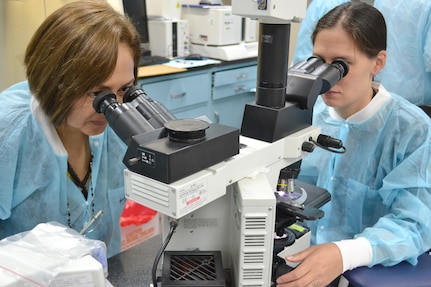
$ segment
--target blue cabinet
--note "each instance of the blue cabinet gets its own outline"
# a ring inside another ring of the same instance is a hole
[[[201,116],[205,116],[214,122],[240,128],[244,109],[246,103],[254,101],[254,91],[256,87],[256,75],[257,71],[256,60],[251,60],[238,63],[225,63],[221,65],[217,65],[180,73],[142,78],[139,79],[138,83],[152,99],[161,103],[178,118],[195,118]]]
[[[246,103],[254,102],[255,98],[256,80],[257,68],[255,64],[250,66],[233,68],[232,69],[213,71],[212,103],[211,108],[212,116],[214,122],[240,128]]]
[[[139,84],[144,91],[154,100],[162,104],[178,118],[194,118],[200,116],[209,114],[209,102],[211,94],[211,75],[207,72],[202,72],[200,73],[184,73],[166,76],[163,76],[139,80]]]

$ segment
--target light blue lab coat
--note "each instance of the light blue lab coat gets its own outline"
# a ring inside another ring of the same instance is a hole
[[[399,96],[390,95],[381,86],[379,92],[366,108],[347,120],[331,116],[330,108],[323,104],[324,108],[314,115],[313,125],[321,127],[321,133],[342,140],[347,150],[345,154],[336,154],[317,148],[303,160],[299,179],[326,189],[330,192],[332,197],[330,202],[323,206],[324,215],[322,219],[308,222],[312,230],[312,244],[362,237],[368,238],[372,248],[372,264],[393,265],[407,259],[413,265],[417,262],[417,256],[431,248],[431,119],[417,107]]]
[[[39,109],[37,102],[32,96],[27,82],[21,82],[0,93],[1,102],[0,113],[0,239],[21,232],[29,230],[40,223],[56,221],[66,226],[70,225],[79,232],[87,219],[83,219],[83,215],[87,216],[102,209],[103,214],[85,234],[88,238],[103,240],[107,246],[107,257],[113,256],[121,251],[121,239],[119,219],[125,202],[123,171],[125,167],[122,161],[127,147],[109,126],[102,134],[90,137],[90,144],[93,157],[91,182],[87,201],[80,191],[67,176],[67,154],[53,127]]]
[[[426,104],[431,105],[431,0],[375,0],[374,6],[381,11],[385,18],[388,32],[387,43],[387,60],[386,65],[381,72],[376,75],[375,80],[382,83],[388,90],[398,93],[416,105]]]
[[[375,77],[375,81],[382,83],[388,91],[397,93],[416,105],[426,104],[431,106],[431,1],[427,0],[374,0],[374,7],[380,10],[385,19],[387,27],[387,57],[386,66]],[[319,19],[333,8],[349,0],[313,0],[307,9],[306,15],[301,24],[295,49],[292,64],[307,60],[313,53],[313,47],[311,39],[312,34]]]

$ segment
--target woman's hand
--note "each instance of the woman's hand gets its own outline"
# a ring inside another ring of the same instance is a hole
[[[342,257],[338,247],[333,243],[326,243],[323,244],[312,246],[297,254],[286,257],[286,260],[293,262],[301,262],[295,269],[277,278],[277,287],[323,287],[328,285],[342,273],[343,269]]]

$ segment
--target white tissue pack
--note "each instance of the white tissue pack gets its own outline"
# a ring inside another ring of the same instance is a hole
[[[106,245],[101,241],[88,239],[73,230],[54,222],[39,224],[33,230],[11,236],[0,241],[0,278],[1,286],[8,287],[38,287],[42,286],[51,287],[106,287],[107,268]]]

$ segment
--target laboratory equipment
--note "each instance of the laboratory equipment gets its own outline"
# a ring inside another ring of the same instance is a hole
[[[150,40],[150,49],[153,56],[156,55],[166,57],[172,59],[179,57],[183,57],[189,55],[189,28],[187,20],[173,19],[153,19],[148,21],[148,25]]]
[[[222,46],[239,44],[241,40],[241,17],[233,14],[230,6],[193,5],[184,5],[182,10],[183,18],[188,20],[190,24],[190,42],[194,44],[214,46]]]
[[[171,20],[176,20],[181,19],[181,1],[177,0],[160,0],[156,1],[148,1],[147,4],[147,13],[150,19],[151,18],[159,18]]]
[[[118,135],[128,146],[123,162],[131,171],[168,184],[220,162],[238,153],[239,149],[238,138],[239,133],[237,129],[222,125],[210,125],[202,120],[188,119],[177,120],[164,106],[148,97],[143,90],[133,86],[123,97],[123,104],[118,103],[114,94],[108,90],[98,94],[93,104],[97,112],[104,114],[109,124]]]
[[[212,58],[228,61],[249,58],[257,57],[257,41],[256,37],[257,23],[256,21],[232,14],[232,7],[227,5],[201,5],[183,4],[182,11],[182,17],[189,22],[190,39],[190,49],[192,53],[197,53]]]
[[[142,90],[136,88],[130,93],[139,96],[125,96],[122,105],[116,103],[114,95],[108,91],[97,95],[94,104],[96,110],[104,113],[110,125],[129,146],[123,162],[129,167],[125,171],[125,183],[126,197],[166,215],[163,220],[165,241],[164,248],[169,251],[220,251],[223,268],[230,271],[229,279],[233,286],[270,286],[274,275],[273,265],[281,265],[279,257],[297,250],[297,245],[277,247],[277,254],[273,253],[275,239],[296,221],[317,219],[324,215],[318,208],[330,199],[329,193],[311,186],[292,183],[299,196],[291,199],[292,194],[275,193],[281,169],[295,167],[308,152],[312,152],[316,143],[338,149],[343,147],[340,141],[320,135],[320,129],[311,125],[312,107],[317,96],[326,91],[348,73],[348,66],[342,58],[328,65],[316,56],[287,70],[287,35],[267,35],[275,45],[260,48],[258,58],[258,76],[256,102],[246,106],[241,131],[227,126],[190,119],[176,119],[166,116],[154,126],[149,124],[149,117],[140,117],[142,105],[152,104],[166,112],[161,105],[151,100]],[[309,233],[304,229],[304,235],[300,241],[303,250],[309,243]],[[273,31],[273,25],[282,26],[286,24],[272,23],[262,29],[263,33]],[[268,54],[281,56],[275,61]],[[294,6],[290,1],[282,1]]]
[[[168,246],[169,250],[191,251],[196,250],[219,250],[222,255],[223,267],[232,270],[234,286],[246,286],[250,284],[268,287],[272,279],[273,246],[275,226],[280,230],[299,219],[315,219],[323,216],[323,212],[312,206],[305,208],[316,196],[301,188],[306,199],[302,201],[303,206],[293,206],[279,213],[275,193],[280,170],[301,160],[313,147],[312,141],[319,141],[320,129],[309,125],[300,129],[282,131],[278,137],[271,141],[240,135],[238,129],[194,119],[175,119],[158,103],[152,100],[139,88],[134,87],[124,95],[123,104],[117,103],[113,94],[108,91],[98,94],[94,102],[95,109],[104,114],[110,125],[129,146],[123,162],[129,167],[125,171],[126,197],[164,214],[164,227],[168,228],[172,219],[178,220],[178,227]],[[345,75],[339,63],[325,64],[320,59],[310,58],[309,63],[302,63],[307,67],[313,63],[312,76],[318,88],[302,90],[304,97],[314,96],[326,88],[325,81],[333,84]],[[294,68],[289,77],[309,82],[310,70]],[[308,109],[302,109],[300,103],[285,103],[292,110],[308,113]],[[320,201],[312,203],[318,207],[329,200],[327,193]],[[335,75],[335,80],[330,80],[327,75]],[[291,113],[294,118],[298,113]],[[153,111],[150,117],[148,111]]]

